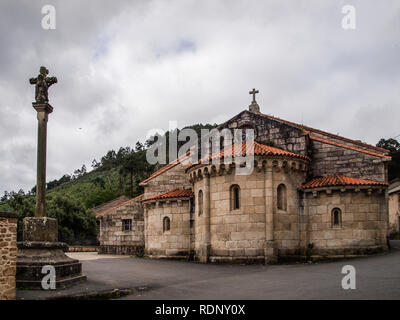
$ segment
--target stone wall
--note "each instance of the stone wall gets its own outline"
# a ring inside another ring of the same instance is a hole
[[[17,216],[12,213],[4,213],[0,212],[0,282],[0,300],[12,300],[16,298],[16,290],[15,292],[16,282],[15,278],[16,274],[16,259],[17,247],[16,243],[17,229]]]
[[[400,233],[400,192],[396,192],[389,194],[389,230],[390,234]]]
[[[100,239],[99,253],[108,254],[120,254],[139,255],[143,254],[144,248],[144,221],[143,208],[139,201],[134,201],[122,206],[100,217],[100,228],[99,241]],[[123,219],[132,219],[131,230],[125,231],[123,229]]]
[[[353,188],[355,189],[344,189],[340,190],[330,189],[311,192],[307,192],[304,196],[304,212],[301,217],[301,246],[305,252],[308,244],[312,244],[311,254],[322,256],[347,256],[372,253],[382,251],[387,249],[387,235],[388,213],[384,188],[371,190]],[[341,211],[341,222],[339,226],[333,226],[332,221],[332,210],[338,207]]]
[[[219,126],[220,130],[222,128],[238,129],[243,128],[252,128],[255,132],[255,139],[260,142],[266,144],[273,143],[273,145],[287,151],[305,155],[309,155],[309,140],[307,134],[304,130],[290,126],[274,120],[266,118],[258,114],[246,111],[244,111],[237,116],[225,123]]]
[[[175,199],[149,202],[145,204],[146,236],[146,254],[152,257],[156,257],[160,258],[165,257],[188,258],[190,251],[190,201],[189,197],[184,199]],[[163,220],[166,216],[170,219],[170,230],[164,232],[163,227]]]
[[[306,165],[301,161],[293,160],[289,162],[284,159],[272,159],[264,162],[262,167],[255,168],[251,175],[236,175],[235,171],[206,175],[213,169],[202,168],[202,172],[197,171],[194,180],[194,189],[196,202],[195,221],[195,240],[196,256],[200,261],[204,253],[204,248],[210,238],[209,259],[213,262],[264,262],[267,256],[282,253],[291,254],[295,253],[299,245],[298,213],[299,203],[297,188],[304,181],[306,173]],[[287,207],[283,210],[277,209],[277,189],[280,184],[284,184],[286,188]],[[209,203],[210,218],[208,223],[206,208],[208,204],[204,203],[202,215],[199,213],[198,196],[201,189],[204,195],[204,201],[207,201],[206,195],[209,189]],[[231,189],[232,185],[238,185],[240,189],[240,209],[233,209]],[[272,243],[272,254],[265,251],[268,242]]]
[[[184,169],[182,165],[179,164],[150,180],[144,184],[144,194],[143,199],[149,198],[149,197],[170,191],[178,188],[181,189],[190,189],[191,187]]]
[[[387,176],[386,159],[332,145],[312,140],[312,153],[311,176],[324,176],[338,174],[359,178],[368,179],[383,182],[387,182]]]
[[[225,259],[242,259],[246,260],[259,258],[262,262],[264,258],[265,228],[265,210],[264,205],[265,201],[264,192],[264,172],[255,170],[251,175],[237,175],[234,173],[227,175],[210,176],[210,220],[211,246],[210,257],[211,261]],[[235,210],[231,208],[231,185],[238,185],[240,188],[240,208]]]

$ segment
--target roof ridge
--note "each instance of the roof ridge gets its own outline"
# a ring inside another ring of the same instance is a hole
[[[173,198],[189,197],[193,196],[193,190],[181,189],[176,188],[176,189],[171,190],[158,194],[157,194],[141,200],[143,202],[150,200],[162,199]]]
[[[145,194],[144,193],[138,196],[121,203],[113,207],[109,208],[104,211],[97,214],[96,217],[97,218],[102,216],[123,206],[129,204],[129,203],[134,201],[140,197],[141,197]]]
[[[391,159],[391,156],[386,155],[377,153],[364,149],[358,149],[360,148],[345,145],[332,141],[316,137],[310,134],[309,136],[311,140],[319,141],[319,142],[333,145],[355,151],[360,152],[374,156],[380,157],[383,158]]]
[[[348,138],[315,128],[300,124],[290,121],[273,116],[259,112],[257,112],[261,115],[270,118],[274,120],[281,121],[307,130],[316,132],[317,133],[325,134],[334,138],[341,140],[347,141],[351,143],[366,147],[367,148],[371,148],[377,151],[380,151],[385,153],[389,153],[390,151],[386,149],[368,144],[363,142]]]
[[[336,174],[320,177],[315,177],[304,183],[297,188],[302,189],[309,189],[321,187],[339,186],[350,185],[358,185],[373,186],[371,185],[380,186],[387,186],[387,183],[373,180],[361,178],[356,178],[343,175],[336,173]]]
[[[140,184],[145,183],[153,179],[159,175],[165,172],[179,164],[184,160],[188,158],[189,156],[186,154],[179,157],[167,164],[166,164],[162,167],[154,172],[147,178],[141,182],[140,183]]]

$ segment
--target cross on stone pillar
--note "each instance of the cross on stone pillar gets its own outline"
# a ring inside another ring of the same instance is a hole
[[[254,88],[253,89],[253,90],[248,93],[252,95],[253,95],[253,99],[249,107],[249,111],[254,112],[260,112],[260,109],[256,101],[256,97],[255,95],[260,92]]]
[[[35,100],[37,101],[32,103],[33,107],[37,112],[38,126],[38,140],[37,163],[37,173],[36,196],[36,202],[35,217],[46,217],[46,204],[45,200],[46,184],[46,160],[47,138],[47,128],[48,114],[53,112],[53,107],[48,102],[48,88],[55,83],[57,83],[57,77],[47,77],[49,71],[45,67],[41,66],[39,75],[35,78],[30,78],[29,83],[35,85]]]
[[[57,219],[46,217],[46,202],[45,198],[46,188],[46,156],[47,128],[48,114],[53,111],[53,107],[49,104],[48,93],[48,89],[52,84],[57,83],[57,78],[53,77],[47,77],[49,71],[44,67],[40,67],[40,73],[37,78],[32,78],[28,81],[35,86],[35,100],[32,104],[37,113],[38,125],[37,179],[36,194],[36,208],[34,217],[25,217],[23,220],[23,226],[22,241],[17,243],[18,248],[16,260],[16,286],[20,288],[31,289],[44,289],[42,285],[42,280],[43,276],[42,271],[44,266],[50,266],[54,267],[55,273],[54,281],[56,289],[67,287],[81,281],[85,281],[86,277],[82,272],[82,264],[77,260],[66,256],[64,252],[68,250],[68,245],[58,241],[58,224]]]

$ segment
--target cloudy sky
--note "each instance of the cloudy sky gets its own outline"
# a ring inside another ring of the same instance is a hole
[[[34,99],[34,88],[27,80],[38,74],[40,65],[45,65],[60,82],[49,89],[50,103],[55,107],[48,124],[48,180],[58,178],[86,164],[89,169],[93,158],[98,159],[109,150],[144,141],[147,131],[156,128],[168,129],[169,120],[177,121],[179,127],[196,123],[221,123],[247,108],[250,102],[249,89],[259,88],[258,101],[262,112],[376,145],[381,137],[388,138],[400,135],[400,2],[396,0],[377,1],[303,0],[270,1],[236,0],[132,0],[128,1],[108,0],[62,1],[2,0],[0,4],[0,135],[0,192],[32,188],[36,182],[36,115],[31,103]],[[342,29],[342,8],[352,4],[356,10],[356,30]],[[42,29],[43,5],[53,5],[56,10],[56,30]]]

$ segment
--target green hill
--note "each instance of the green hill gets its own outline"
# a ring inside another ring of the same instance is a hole
[[[74,171],[73,175],[65,174],[59,179],[48,182],[46,195],[47,205],[47,215],[58,219],[59,227],[59,240],[71,244],[96,244],[97,226],[92,209],[97,206],[123,195],[133,197],[142,193],[144,189],[138,184],[163,165],[150,165],[146,160],[146,150],[152,143],[151,139],[144,144],[137,142],[135,148],[122,147],[117,150],[110,150],[98,161],[93,159],[92,170],[88,173],[85,166]],[[0,203],[0,211],[13,211],[19,213],[18,238],[21,239],[22,227],[21,223],[24,217],[33,216],[35,204],[35,186],[26,194],[22,189],[18,192],[6,192]],[[216,125],[205,124],[207,125],[198,124],[185,128],[192,128],[197,132],[199,137],[201,129],[213,129]],[[178,147],[186,143],[181,141]],[[167,132],[167,136],[171,133]]]

